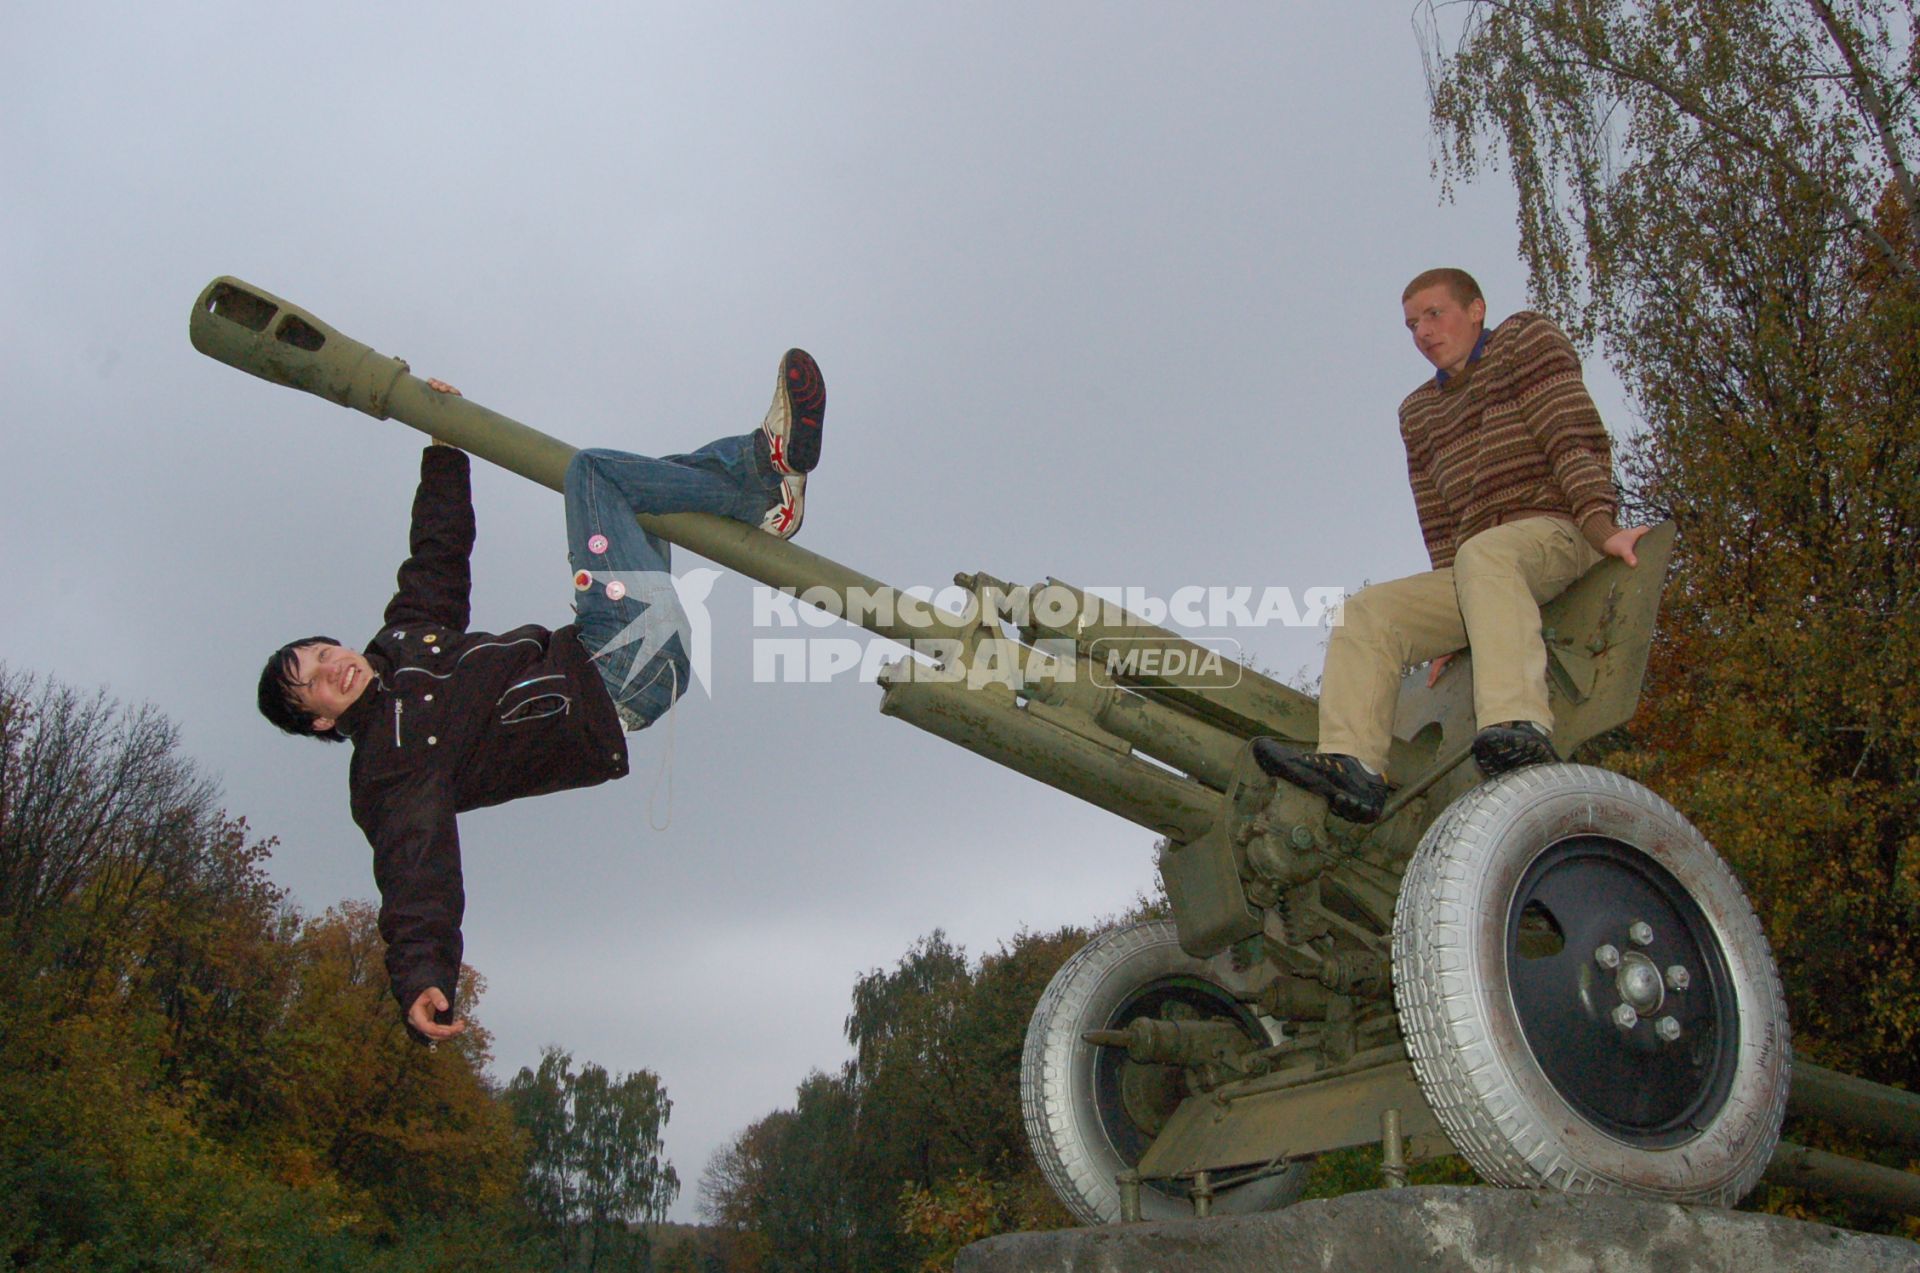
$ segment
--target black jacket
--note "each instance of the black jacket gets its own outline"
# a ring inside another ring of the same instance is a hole
[[[375,877],[382,899],[379,921],[391,987],[404,1013],[423,989],[437,985],[453,1002],[462,955],[463,886],[455,814],[466,810],[618,778],[627,772],[627,745],[610,697],[571,625],[554,631],[530,625],[497,635],[469,631],[470,555],[475,536],[467,455],[453,447],[427,447],[413,509],[410,549],[381,628],[364,650],[378,680],[338,720],[355,747],[349,774],[352,815],[373,846]]]

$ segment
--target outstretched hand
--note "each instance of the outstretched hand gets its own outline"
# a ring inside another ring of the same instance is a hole
[[[417,996],[407,1014],[408,1024],[433,1043],[456,1037],[466,1029],[466,1020],[456,1017],[449,1025],[441,1025],[434,1018],[436,1013],[449,1010],[449,1001],[438,987],[428,987]]]
[[[1637,557],[1633,549],[1639,539],[1650,531],[1652,527],[1644,526],[1619,530],[1605,541],[1602,546],[1602,551],[1607,555],[1621,559],[1630,567],[1637,566]]]
[[[447,382],[434,378],[427,378],[426,383],[431,390],[453,396],[460,397],[464,396],[461,391]],[[434,445],[447,446],[453,445],[437,437],[430,435],[430,440]]]

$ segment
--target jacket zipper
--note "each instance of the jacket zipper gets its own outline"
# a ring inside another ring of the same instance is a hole
[[[496,701],[496,705],[505,701],[505,699],[515,691],[543,681],[564,679],[564,674],[550,674],[524,680],[509,687]]]
[[[453,662],[455,668],[462,664],[468,656],[481,650],[493,648],[503,649],[522,644],[531,644],[538,648],[543,648],[538,640],[530,637],[517,639],[507,642],[483,642],[465,649]],[[441,681],[451,679],[455,672],[436,673],[424,667],[409,666],[395,669],[395,675],[410,673],[424,674]]]
[[[530,695],[502,713],[499,718],[500,724],[507,725],[541,719],[570,711],[571,699],[564,694],[556,692]],[[549,674],[526,679],[511,686],[496,700],[496,707],[500,706],[516,691],[548,681],[565,681],[565,674]],[[559,704],[537,713],[531,710],[533,704],[557,699]]]
[[[396,748],[402,747],[401,728],[401,721],[404,704],[402,700],[396,698],[394,709],[394,735]]]
[[[568,696],[556,692],[531,696],[523,700],[500,716],[500,723],[504,726],[542,719],[570,712],[571,700]],[[551,704],[544,710],[535,712],[533,708],[537,704]]]

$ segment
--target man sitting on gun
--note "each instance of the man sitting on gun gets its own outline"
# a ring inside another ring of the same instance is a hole
[[[1619,528],[1609,438],[1583,382],[1578,358],[1565,335],[1541,314],[1522,311],[1487,332],[1485,299],[1471,275],[1443,267],[1418,274],[1402,293],[1407,331],[1437,372],[1404,400],[1398,412],[1417,512],[1433,570],[1366,588],[1345,602],[1343,623],[1333,628],[1323,671],[1317,752],[1297,754],[1269,739],[1256,740],[1253,753],[1264,771],[1326,798],[1333,814],[1367,824],[1380,818],[1388,793],[1385,772],[1400,679],[1405,668],[1429,661],[1428,685],[1435,684],[1454,651],[1470,646],[1474,654],[1475,760],[1488,776],[1554,759],[1540,608],[1607,555],[1637,565],[1634,546],[1648,528]]]
[[[819,459],[826,392],[812,356],[796,348],[781,360],[773,403],[757,432],[716,440],[692,454],[653,458],[603,449],[576,453],[564,481],[568,554],[573,570],[575,624],[551,631],[533,624],[500,634],[469,631],[470,554],[476,530],[466,453],[436,441],[423,452],[407,557],[381,626],[361,653],[320,635],[289,642],[269,658],[259,680],[258,705],[265,718],[288,733],[354,745],[349,781],[351,813],[372,844],[390,984],[409,1028],[427,1042],[445,1040],[465,1029],[453,1008],[462,956],[463,886],[455,815],[466,810],[619,778],[627,773],[626,730],[641,730],[667,712],[688,684],[688,625],[669,576],[669,545],[637,524],[636,514],[708,513],[739,520],[786,539],[801,525],[807,477]],[[459,391],[435,379],[429,387],[451,395]]]

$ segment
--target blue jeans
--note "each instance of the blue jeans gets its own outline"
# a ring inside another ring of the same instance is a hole
[[[569,560],[574,572],[576,620],[582,639],[628,728],[641,728],[664,715],[688,683],[690,624],[671,584],[669,543],[639,527],[635,514],[710,513],[757,525],[779,495],[779,478],[760,451],[755,433],[716,440],[690,454],[655,458],[604,449],[581,450],[572,458],[564,481]]]

